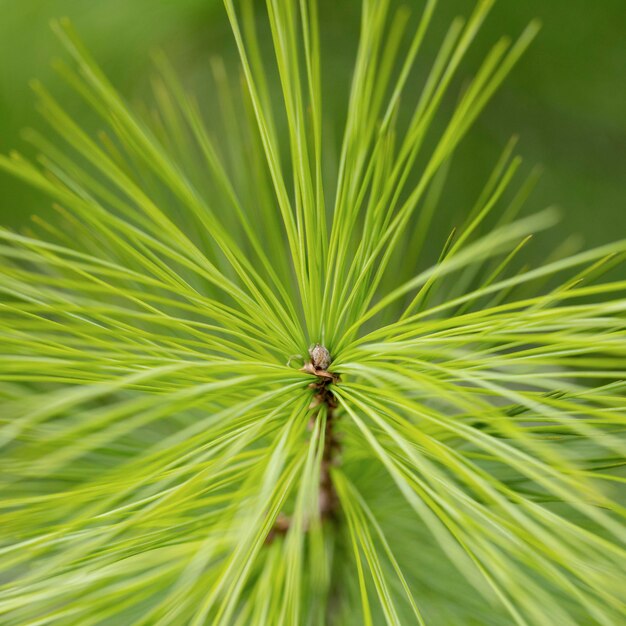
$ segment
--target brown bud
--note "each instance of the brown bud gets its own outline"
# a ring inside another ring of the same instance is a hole
[[[309,354],[311,358],[311,362],[316,370],[327,370],[331,363],[331,359],[329,351],[323,346],[319,344],[314,344],[316,345],[309,349]]]

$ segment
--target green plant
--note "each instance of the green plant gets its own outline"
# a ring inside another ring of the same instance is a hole
[[[532,233],[554,224],[553,211],[519,219],[520,206],[532,187],[533,175],[510,197],[506,192],[520,164],[509,143],[459,231],[452,231],[433,265],[420,258],[433,223],[445,215],[439,201],[454,150],[538,30],[533,22],[516,43],[497,41],[447,119],[439,107],[493,2],[481,0],[467,23],[453,22],[414,105],[404,105],[409,121],[400,121],[400,99],[437,3],[428,0],[405,57],[398,54],[408,15],[403,8],[392,16],[388,0],[364,0],[361,33],[338,164],[330,167],[332,148],[324,133],[320,46],[316,2],[267,0],[282,97],[278,108],[258,39],[252,2],[225,2],[242,62],[243,90],[237,98],[219,62],[214,67],[227,141],[216,142],[197,103],[160,56],[155,112],[134,113],[114,90],[65,22],[55,27],[79,69],[57,68],[106,125],[96,140],[83,131],[42,86],[35,85],[43,115],[70,149],[69,153],[31,130],[27,136],[40,152],[40,168],[16,154],[0,160],[1,167],[54,197],[59,219],[34,222],[41,235],[0,230],[2,457],[0,613],[2,624],[599,624],[616,625],[624,613],[623,443],[626,283],[598,279],[624,257],[625,241],[528,267],[521,260]]]

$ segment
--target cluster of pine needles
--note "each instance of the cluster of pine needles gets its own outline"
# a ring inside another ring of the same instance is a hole
[[[536,176],[520,177],[514,141],[507,145],[477,199],[469,198],[465,218],[432,256],[434,223],[450,221],[441,200],[454,151],[539,29],[533,22],[516,41],[497,40],[451,107],[443,106],[493,1],[480,0],[467,20],[453,21],[416,94],[411,68],[424,65],[423,44],[438,1],[427,0],[414,30],[407,9],[392,10],[390,0],[363,0],[358,49],[345,110],[345,129],[336,149],[327,131],[318,8],[315,0],[268,0],[265,16],[254,15],[252,0],[224,0],[239,55],[241,82],[216,60],[212,79],[223,116],[212,120],[163,57],[157,55],[153,105],[130,108],[109,82],[64,20],[54,26],[73,63],[58,63],[58,71],[99,121],[100,133],[87,133],[42,85],[34,84],[40,110],[56,138],[27,131],[38,157],[1,156],[0,167],[52,197],[55,218],[36,217],[27,231],[0,229],[0,623],[7,626],[64,625],[474,625],[614,626],[626,619],[624,464],[626,412],[626,281],[607,278],[626,253],[626,240],[532,264],[531,236],[555,223],[554,211],[519,217]],[[268,56],[257,31],[264,23],[271,34],[274,56]]]

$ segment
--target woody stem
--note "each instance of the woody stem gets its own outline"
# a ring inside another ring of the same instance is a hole
[[[332,480],[331,469],[336,460],[340,447],[340,443],[335,430],[337,417],[336,413],[337,405],[336,400],[329,387],[333,382],[337,382],[339,378],[319,369],[316,373],[319,380],[309,386],[316,390],[313,405],[320,408],[311,419],[311,427],[318,418],[322,409],[326,407],[326,417],[324,433],[324,443],[320,468],[319,493],[319,513],[321,521],[336,520],[337,513],[339,508],[339,499]],[[271,543],[276,537],[286,535],[291,525],[291,519],[282,512],[276,520],[266,539],[267,544]]]
[[[326,418],[323,450],[320,471],[319,496],[319,503],[320,517],[323,521],[327,519],[335,519],[339,505],[339,500],[332,480],[331,469],[336,460],[337,454],[340,449],[340,444],[336,434],[336,401],[328,387],[330,381],[324,380],[319,386],[318,396],[322,404],[326,406]]]

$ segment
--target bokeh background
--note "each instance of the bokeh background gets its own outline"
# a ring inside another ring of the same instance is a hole
[[[579,234],[579,245],[595,245],[626,235],[626,5],[624,0],[526,0],[522,2],[501,0],[493,11],[465,67],[466,79],[481,55],[500,34],[518,35],[531,19],[537,17],[544,23],[539,37],[492,102],[456,155],[445,201],[451,215],[466,213],[507,139],[514,133],[520,134],[519,151],[524,158],[526,170],[539,163],[545,171],[527,210],[556,205],[562,208],[563,221],[543,242],[536,253],[544,255],[570,237]],[[50,18],[69,16],[81,36],[112,81],[130,102],[141,99],[149,85],[151,49],[163,49],[178,70],[199,83],[212,55],[224,56],[227,67],[234,67],[235,51],[221,0],[0,0],[0,149],[4,154],[15,147],[28,153],[19,135],[23,127],[45,128],[36,112],[28,83],[33,76],[41,80],[75,116],[86,115],[75,97],[54,74],[49,62],[64,53],[49,27]],[[321,21],[327,60],[326,79],[333,88],[327,98],[341,99],[346,90],[358,34],[358,0],[321,0]],[[7,176],[0,173],[0,224],[22,229],[32,214],[46,212],[49,200]],[[450,21],[456,14],[469,14],[474,0],[442,0],[428,44],[433,51]],[[423,2],[412,0],[406,3],[418,12]],[[337,106],[337,127],[341,122],[341,107]]]

